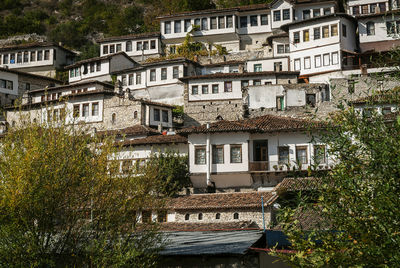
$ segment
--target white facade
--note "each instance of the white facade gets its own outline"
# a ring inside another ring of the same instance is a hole
[[[18,75],[14,73],[6,72],[0,70],[0,93],[6,94],[17,95],[18,95]]]
[[[282,25],[293,22],[294,20],[293,15],[294,11],[293,13],[294,8],[290,1],[284,0],[279,0],[272,4],[270,16],[271,16],[271,28],[274,29],[280,28]]]
[[[289,71],[289,53],[286,53],[281,56],[279,56],[271,58],[267,58],[247,61],[247,67],[246,65],[247,72],[257,72],[268,71],[272,72]],[[286,55],[288,56],[283,56]]]
[[[347,0],[347,5],[346,10],[347,14],[349,14],[355,16],[364,15],[368,14],[383,13],[391,9],[396,8],[397,4],[396,5],[396,0],[391,1],[389,0]]]
[[[326,1],[326,2],[306,4],[302,5],[299,5],[295,7],[295,20],[303,20],[316,17],[329,15],[335,13],[335,2],[337,1]]]

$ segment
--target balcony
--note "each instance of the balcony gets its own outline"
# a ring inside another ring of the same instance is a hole
[[[307,171],[309,168],[319,170],[328,170],[332,168],[332,166],[327,163],[313,164],[308,163],[306,164],[299,164],[298,162],[294,161],[289,162],[271,161],[252,161],[254,162],[250,162],[250,166],[249,168],[250,172],[258,173],[258,172],[262,173],[263,172],[277,172],[300,171]]]

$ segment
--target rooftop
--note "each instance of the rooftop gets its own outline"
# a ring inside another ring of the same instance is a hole
[[[89,80],[81,82],[67,85],[65,85],[52,87],[37,89],[31,90],[27,92],[32,93],[54,90],[66,89],[71,88],[79,88],[86,87],[90,85],[101,85],[108,88],[113,89],[114,87],[112,84],[95,80]]]
[[[291,22],[293,23],[288,23],[281,26],[281,29],[287,32],[289,28],[289,27],[302,24],[306,24],[310,22],[319,21],[330,19],[341,18],[345,18],[353,22],[353,23],[357,23],[357,20],[352,16],[348,14],[344,13],[332,13],[334,14],[320,16],[311,18],[309,19],[302,20]]]
[[[154,129],[147,126],[141,125],[135,125],[133,126],[121,129],[102,131],[97,132],[97,135],[104,136],[111,136],[116,135],[114,136],[134,135],[157,135],[160,133]]]
[[[281,71],[277,72],[273,71],[265,71],[263,72],[254,72],[234,73],[218,73],[202,75],[190,76],[180,78],[180,80],[184,81],[189,80],[208,79],[219,78],[240,78],[245,77],[264,76],[273,75],[277,76],[284,75],[299,75],[299,71]]]
[[[307,177],[303,178],[284,178],[282,182],[281,182],[275,187],[275,191],[279,194],[284,192],[303,191],[317,190],[321,189],[321,179],[319,178],[310,177]]]
[[[255,223],[251,221],[239,221],[235,222],[230,222],[210,223],[188,222],[189,223],[173,222],[169,222],[161,223],[160,226],[161,231],[183,231],[187,232],[196,231],[224,231],[257,229],[259,229]]]
[[[271,115],[265,115],[258,117],[254,118],[235,121],[228,121],[224,120],[209,124],[209,128],[205,125],[198,126],[185,128],[178,132],[184,134],[203,133],[233,132],[274,132],[279,131],[302,130],[312,129],[325,127],[321,122],[295,118]]]
[[[66,66],[65,69],[69,69],[81,66],[83,64],[97,61],[111,59],[111,58],[119,55],[123,55],[124,56],[132,62],[136,64],[139,64],[136,62],[125,53],[126,52],[121,51],[116,53],[107,55],[106,56],[96,57],[79,61],[74,63],[74,64]]]
[[[154,135],[143,138],[136,139],[124,141],[122,144],[124,146],[133,146],[144,145],[165,144],[170,144],[187,143],[187,138],[179,135],[161,135],[158,133],[160,135]]]
[[[24,49],[40,47],[57,47],[66,51],[70,53],[74,54],[76,53],[58,44],[50,42],[33,42],[31,43],[25,43],[12,45],[8,45],[0,46],[0,52],[3,51],[16,50],[20,49]]]
[[[263,197],[264,202],[264,206],[269,206],[275,201],[277,197],[274,193],[270,192],[248,192],[244,193],[230,193],[196,194],[170,199],[167,205],[170,208],[176,210],[198,210],[221,209],[246,208],[261,208],[261,197]]]
[[[99,43],[102,43],[115,41],[126,40],[132,40],[146,38],[156,37],[160,37],[160,32],[150,32],[146,33],[142,33],[134,34],[119,36],[106,37],[101,39],[95,40]]]
[[[21,71],[15,70],[17,69],[12,69],[0,67],[0,71],[4,72],[13,73],[19,75],[28,76],[34,78],[45,80],[47,80],[50,82],[56,83],[59,84],[63,84],[63,82],[61,81],[50,77],[39,75],[34,74]]]

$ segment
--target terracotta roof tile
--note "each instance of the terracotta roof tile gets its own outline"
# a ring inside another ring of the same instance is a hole
[[[179,135],[153,135],[144,138],[136,139],[125,141],[123,142],[123,146],[148,145],[149,144],[172,144],[183,143],[187,143],[187,138]]]
[[[286,178],[280,183],[275,187],[275,191],[279,194],[284,192],[297,191],[312,190],[316,190],[320,189],[321,185],[321,178],[307,177],[305,178]]]
[[[160,231],[216,231],[225,230],[225,231],[229,230],[260,229],[251,221],[241,221],[237,222],[232,222],[210,223],[186,223],[172,222],[160,223]]]
[[[103,131],[97,132],[97,135],[103,136],[109,136],[116,135],[114,136],[134,135],[156,135],[160,133],[154,129],[151,128],[143,125],[135,125],[133,126],[121,129],[111,130],[107,131]]]
[[[278,196],[271,192],[249,192],[247,193],[224,193],[202,194],[195,194],[171,199],[166,206],[170,208],[176,210],[196,210],[203,209],[201,210],[216,209],[253,208],[261,208],[261,195],[264,199],[264,206],[269,206]]]
[[[49,42],[33,42],[29,43],[15,44],[0,46],[0,51],[5,51],[17,49],[24,49],[38,47],[49,47],[54,46],[64,50],[75,55],[76,53],[66,48],[55,43]]]
[[[203,125],[195,127],[191,127],[180,130],[179,133],[185,134],[196,133],[204,133],[227,132],[236,132],[240,131],[247,132],[272,132],[277,131],[300,130],[305,130],[309,128],[320,128],[324,125],[320,122],[302,119],[270,115],[265,115],[259,117],[248,119],[236,121],[227,121],[223,120],[215,123],[211,123],[209,128],[207,130],[207,125]]]

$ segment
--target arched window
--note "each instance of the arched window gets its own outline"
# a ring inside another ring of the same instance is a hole
[[[235,220],[239,219],[239,213],[234,213],[233,217]]]
[[[132,51],[132,42],[131,41],[127,41],[126,44],[126,51],[128,52]]]
[[[216,219],[219,220],[220,218],[220,213],[217,213],[216,215]]]
[[[185,217],[185,221],[188,221],[190,218],[190,214],[186,214]]]
[[[136,110],[134,113],[134,119],[137,119],[138,115],[138,112]]]
[[[200,213],[198,215],[198,220],[202,220],[203,219],[203,215],[204,214]]]
[[[112,120],[111,118],[112,124],[114,124],[116,123],[116,115],[114,112],[112,115]]]

